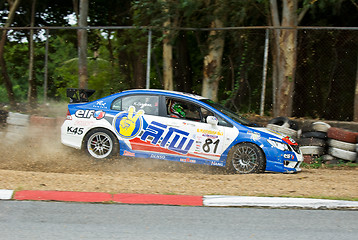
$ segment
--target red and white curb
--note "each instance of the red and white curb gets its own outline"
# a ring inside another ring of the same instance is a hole
[[[0,200],[8,200],[12,199],[12,196],[14,191],[12,190],[8,190],[0,189]]]
[[[110,202],[126,204],[147,204],[170,205],[199,206],[203,206],[203,196],[178,195],[171,195],[149,194],[137,194],[123,193],[115,194],[96,192],[82,192],[60,191],[48,191],[26,190],[17,191],[7,190],[0,190],[0,200],[26,200],[49,201],[76,202],[86,202],[97,203]]]
[[[353,209],[358,210],[358,201],[351,201],[304,198],[292,198],[270,197],[229,196],[219,195],[194,196],[188,195],[172,195],[150,194],[134,194],[124,193],[114,194],[95,192],[81,192],[59,191],[43,191],[25,190],[17,191],[0,189],[0,200],[21,200],[44,201],[80,202],[102,203],[109,202],[124,204],[140,204],[163,205],[192,206],[223,207],[253,207],[276,208],[292,208],[315,209]]]
[[[209,196],[204,196],[203,206],[228,207],[261,207],[284,208],[294,208],[317,209],[338,209],[347,208],[358,209],[358,201],[329,200],[327,199],[300,198],[269,197],[261,197],[239,196],[232,196],[214,195]]]

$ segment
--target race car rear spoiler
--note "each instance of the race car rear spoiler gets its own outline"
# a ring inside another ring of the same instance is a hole
[[[94,94],[95,90],[86,89],[68,88],[67,89],[67,97],[71,98],[70,99],[70,103],[74,103],[89,102],[89,97]]]

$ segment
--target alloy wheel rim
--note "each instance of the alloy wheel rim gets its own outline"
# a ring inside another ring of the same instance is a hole
[[[258,160],[258,156],[254,149],[250,147],[244,146],[240,146],[235,152],[232,161],[233,166],[235,170],[241,173],[249,173],[253,171],[257,165]]]
[[[110,136],[105,133],[101,132],[99,132],[94,134],[89,138],[87,146],[88,151],[90,155],[96,158],[104,158],[110,155],[112,151],[113,147],[113,143],[111,138],[110,137]]]

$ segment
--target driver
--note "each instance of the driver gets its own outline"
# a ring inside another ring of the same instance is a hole
[[[185,113],[183,108],[179,103],[175,101],[171,101],[171,103],[169,105],[169,113],[170,117],[179,118],[184,118],[186,117],[186,113]]]

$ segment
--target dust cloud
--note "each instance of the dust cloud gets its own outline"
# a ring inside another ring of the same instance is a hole
[[[9,139],[4,141],[0,146],[0,169],[11,170],[56,173],[77,173],[121,172],[125,171],[134,172],[189,172],[212,173],[217,172],[219,169],[199,166],[192,166],[193,164],[178,163],[149,159],[139,159],[119,156],[111,159],[97,160],[87,155],[84,150],[78,150],[62,145],[60,139],[60,126],[54,128],[43,126],[30,126],[22,138],[15,141]]]

